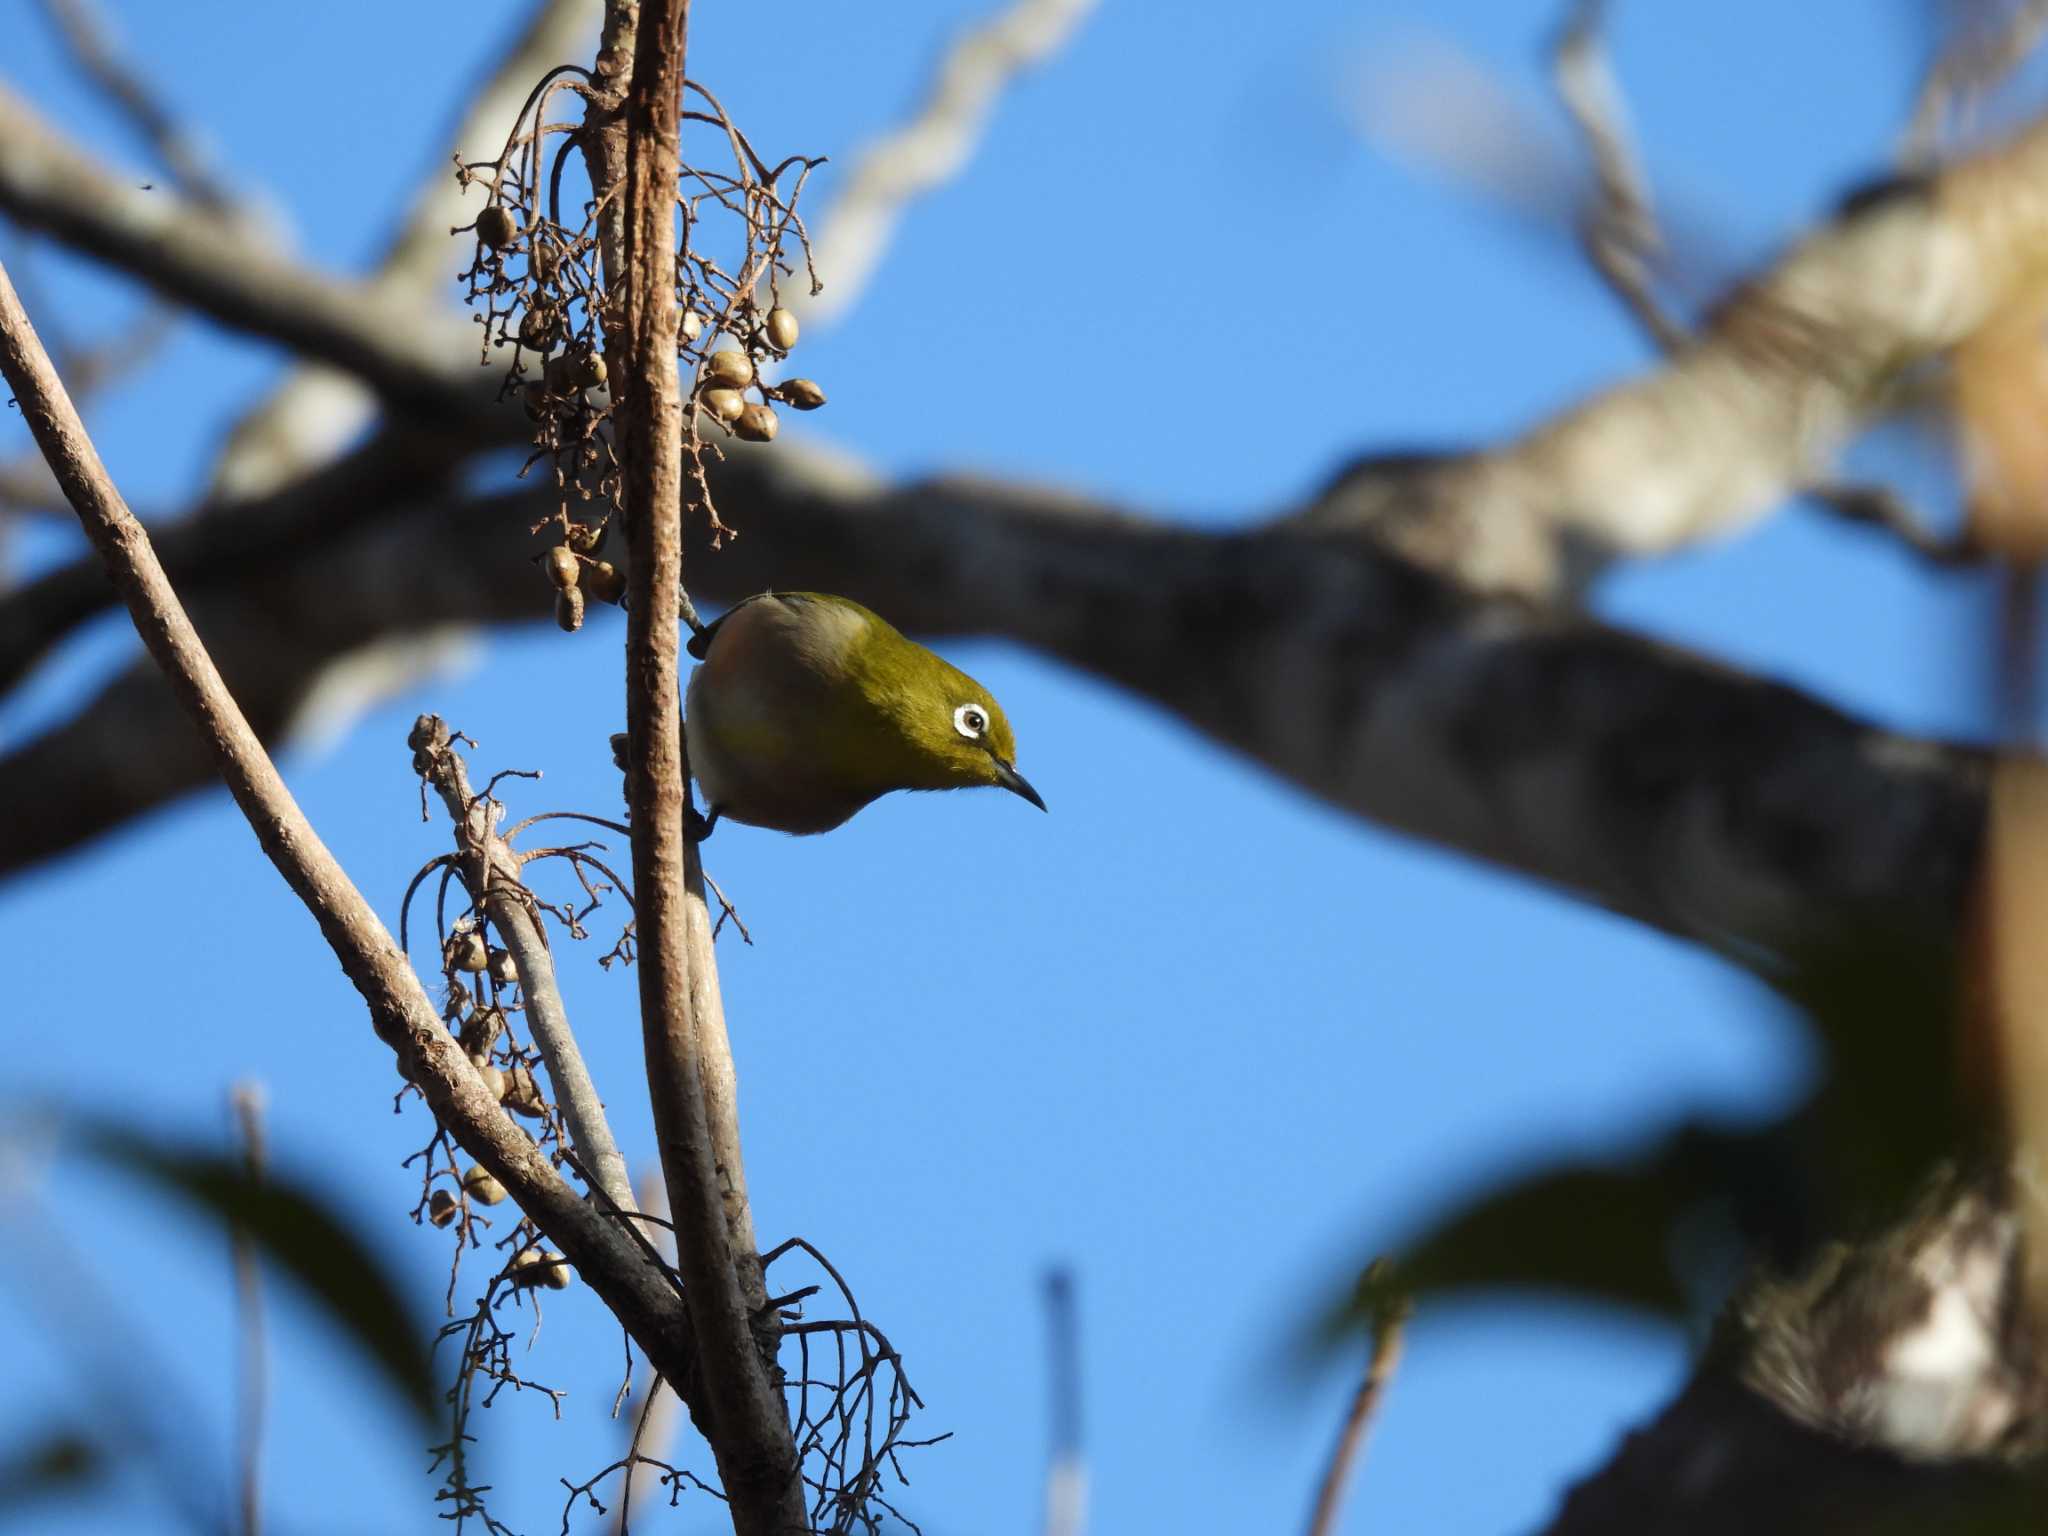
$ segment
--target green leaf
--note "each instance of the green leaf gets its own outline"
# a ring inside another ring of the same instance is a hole
[[[96,1481],[105,1470],[105,1460],[97,1447],[83,1436],[71,1431],[52,1431],[39,1441],[0,1459],[0,1519],[37,1499],[82,1487]]]
[[[1326,1320],[1326,1333],[1380,1324],[1397,1298],[1419,1299],[1464,1292],[1530,1290],[1607,1303],[1666,1318],[1683,1318],[1694,1295],[1682,1284],[1678,1264],[1691,1271],[1733,1269],[1745,1247],[1793,1244],[1806,1227],[1808,1192],[1796,1174],[1795,1142],[1783,1125],[1742,1131],[1695,1123],[1682,1127],[1633,1158],[1560,1163],[1454,1206],[1393,1251],[1391,1266],[1370,1268],[1351,1297]],[[1722,1249],[1720,1265],[1695,1250],[1703,1243]]]
[[[144,1137],[122,1127],[99,1121],[84,1125],[85,1144],[95,1156],[183,1197],[220,1220],[232,1232],[238,1230],[301,1287],[379,1370],[424,1424],[435,1420],[436,1405],[430,1357],[414,1315],[384,1262],[351,1232],[322,1198],[303,1186],[269,1175],[255,1179],[241,1161],[212,1150]]]
[[[1681,1210],[1655,1167],[1565,1166],[1543,1172],[1457,1208],[1396,1253],[1394,1281],[1416,1297],[1476,1289],[1537,1289],[1620,1303],[1661,1315],[1679,1315],[1685,1300],[1670,1265],[1670,1231]],[[1360,1300],[1383,1303],[1384,1281]]]

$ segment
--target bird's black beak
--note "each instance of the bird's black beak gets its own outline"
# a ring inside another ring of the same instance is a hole
[[[1042,811],[1047,811],[1044,801],[1030,783],[1009,764],[998,758],[992,758],[996,775],[996,782],[1002,787],[1028,801]]]

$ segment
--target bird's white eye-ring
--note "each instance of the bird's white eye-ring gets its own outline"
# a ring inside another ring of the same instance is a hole
[[[980,706],[970,703],[961,705],[954,710],[953,719],[956,729],[962,736],[972,740],[979,740],[984,734],[988,725],[987,715]]]

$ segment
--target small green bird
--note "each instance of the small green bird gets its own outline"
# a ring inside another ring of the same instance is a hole
[[[1045,810],[1043,799],[1014,768],[1015,739],[1004,713],[984,687],[856,602],[818,593],[769,592],[741,601],[691,639],[687,649],[702,662],[689,680],[685,703],[690,761],[710,812],[699,837],[720,817],[795,834],[820,833],[838,826],[876,798],[896,790],[932,790],[991,785],[1003,787]]]

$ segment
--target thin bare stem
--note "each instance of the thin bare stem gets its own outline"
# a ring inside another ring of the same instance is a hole
[[[1655,295],[1652,274],[1661,241],[1645,178],[1631,143],[1624,100],[1607,57],[1602,34],[1606,0],[1577,0],[1558,38],[1553,57],[1553,76],[1559,96],[1585,141],[1597,178],[1597,202],[1580,219],[1579,236],[1589,259],[1606,284],[1661,351],[1673,352],[1687,340],[1687,328],[1670,314]]]
[[[1048,1272],[1045,1287],[1051,1436],[1044,1494],[1044,1536],[1082,1536],[1086,1520],[1087,1478],[1082,1436],[1081,1365],[1073,1271],[1063,1267]]]
[[[242,1536],[261,1536],[261,1473],[268,1390],[267,1344],[261,1279],[254,1249],[245,1230],[238,1223],[232,1236],[233,1262],[240,1327],[241,1373],[238,1405],[239,1501]],[[230,1101],[237,1124],[246,1172],[252,1183],[264,1179],[267,1160],[264,1120],[265,1094],[260,1084],[242,1081],[231,1090]]]
[[[682,1420],[680,1399],[658,1373],[644,1363],[640,1372],[641,1411],[634,1416],[625,1455],[627,1463],[613,1527],[618,1536],[628,1536],[632,1516],[642,1513],[659,1484],[635,1480],[634,1471],[642,1460],[665,1461]],[[639,1179],[637,1191],[644,1211],[658,1217],[666,1211],[666,1188],[658,1175]],[[659,1249],[672,1263],[674,1255],[673,1233],[665,1233],[654,1239]]]
[[[1322,1479],[1308,1529],[1309,1536],[1334,1536],[1346,1492],[1360,1455],[1373,1416],[1398,1365],[1402,1349],[1408,1310],[1405,1301],[1391,1300],[1379,1309],[1373,1324],[1371,1350],[1366,1369],[1345,1416]]]
[[[555,1098],[582,1164],[617,1209],[633,1209],[630,1177],[603,1109],[602,1101],[573,1034],[535,902],[519,878],[520,860],[496,829],[499,804],[487,791],[472,794],[464,761],[435,717],[424,717],[414,727],[415,749],[454,824],[464,878],[510,953],[519,979],[527,1023],[547,1068]]]
[[[938,61],[921,103],[908,119],[862,151],[849,170],[821,226],[813,258],[830,285],[821,291],[793,296],[795,304],[820,317],[843,315],[858,301],[881,262],[907,209],[918,199],[952,179],[969,162],[1005,89],[1019,76],[1057,51],[1094,8],[1098,0],[1012,0],[962,34]]]
[[[1922,82],[1911,118],[1903,134],[1899,154],[1900,163],[1908,172],[1925,172],[1936,164],[1944,131],[1998,85],[2032,52],[2048,29],[2048,0],[2022,0],[2001,23],[1985,31],[1967,31],[1940,53]]]
[[[592,101],[597,146],[589,165],[600,198],[624,188],[617,253],[603,243],[609,286],[621,299],[608,324],[606,349],[623,384],[618,405],[624,513],[632,550],[627,646],[628,777],[642,1018],[653,1109],[701,1369],[702,1399],[692,1405],[714,1429],[711,1441],[739,1536],[776,1536],[807,1527],[800,1468],[772,1361],[773,1335],[757,1341],[755,1327],[773,1327],[758,1269],[738,1145],[735,1090],[699,861],[683,833],[688,777],[679,711],[678,632],[684,492],[682,398],[676,363],[676,183],[688,0],[663,2],[612,6],[594,80],[611,80],[630,35],[632,84],[621,101]]]

